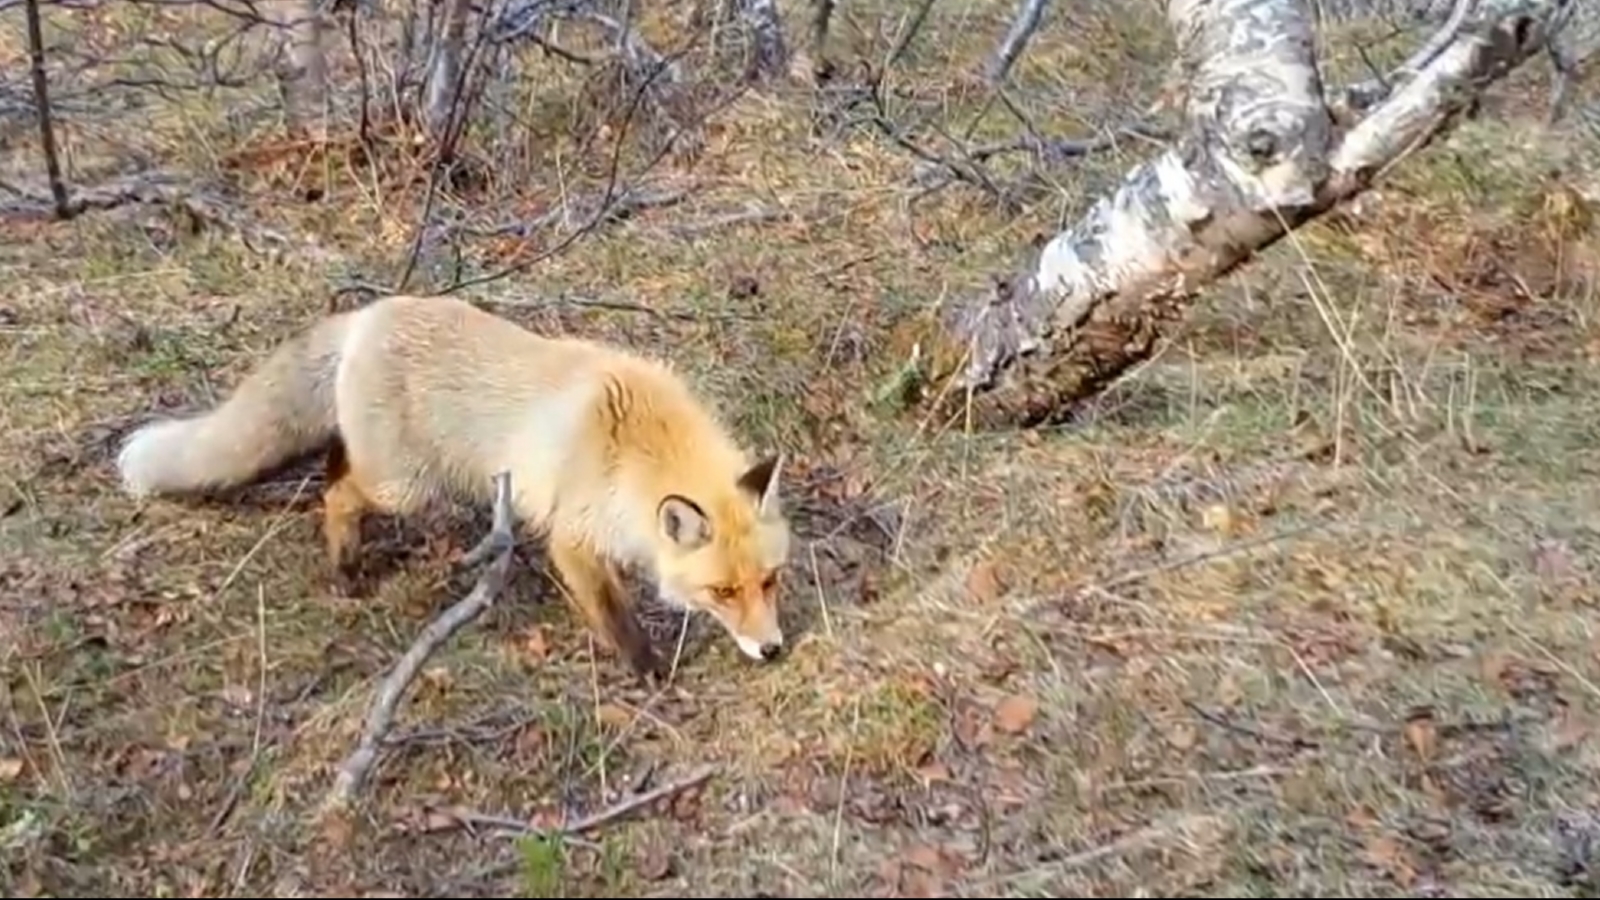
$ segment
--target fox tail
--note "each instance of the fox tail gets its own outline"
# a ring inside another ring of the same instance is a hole
[[[124,490],[134,496],[199,492],[239,486],[272,469],[328,443],[337,435],[334,383],[352,313],[329,317],[276,348],[262,366],[248,376],[225,402],[211,411],[191,417],[161,419],[141,426],[126,439],[116,460]]]

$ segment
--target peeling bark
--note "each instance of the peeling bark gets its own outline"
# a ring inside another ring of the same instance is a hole
[[[1092,396],[1152,353],[1199,292],[1298,226],[1367,189],[1383,170],[1448,128],[1485,87],[1542,49],[1550,25],[1574,0],[1482,0],[1448,43],[1407,82],[1342,135],[1336,136],[1316,67],[1310,22],[1300,0],[1170,0],[1168,13],[1190,83],[1187,133],[1176,146],[1132,169],[1114,193],[1100,199],[1077,224],[1046,242],[1018,275],[996,279],[988,293],[932,313],[922,324],[932,335],[918,346],[923,371],[951,409],[984,425],[1049,422],[1063,417],[1073,402]]]

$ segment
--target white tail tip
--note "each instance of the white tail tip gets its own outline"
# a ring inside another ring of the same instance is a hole
[[[162,490],[171,479],[172,473],[182,465],[182,451],[190,422],[184,420],[166,419],[145,425],[134,431],[125,441],[117,457],[117,465],[124,491],[137,498]]]

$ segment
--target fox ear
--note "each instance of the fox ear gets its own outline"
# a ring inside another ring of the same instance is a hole
[[[703,510],[692,501],[679,495],[670,495],[662,500],[658,508],[658,524],[663,535],[672,543],[685,550],[694,549],[707,543],[710,538],[710,523]]]
[[[778,488],[784,455],[780,452],[757,463],[739,477],[737,483],[740,488],[757,498],[759,514],[768,515],[775,511],[779,493]]]

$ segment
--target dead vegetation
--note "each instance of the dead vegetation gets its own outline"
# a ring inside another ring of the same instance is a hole
[[[1220,286],[1153,360],[1051,429],[976,432],[905,412],[881,391],[905,356],[901,324],[936,298],[974,283],[1036,233],[1052,233],[1149,150],[1155,130],[1118,131],[1159,90],[1168,37],[1112,4],[1047,10],[999,96],[985,81],[1019,3],[929,7],[919,35],[896,15],[840,4],[826,48],[801,50],[800,8],[790,6],[789,78],[694,80],[740,44],[689,49],[651,116],[626,68],[560,60],[604,53],[612,37],[559,32],[526,97],[500,98],[519,140],[464,139],[448,164],[404,122],[356,114],[322,140],[285,139],[262,89],[148,92],[142,111],[82,112],[91,97],[63,79],[57,130],[73,201],[100,208],[58,222],[33,139],[1,131],[0,192],[19,187],[0,226],[0,359],[0,873],[7,895],[294,896],[1590,896],[1600,888],[1599,466],[1597,152],[1580,121],[1544,128],[1545,74],[1520,73],[1490,95],[1498,108],[1397,169],[1379,192],[1292,236]],[[315,468],[292,470],[216,504],[132,503],[117,492],[111,460],[123,433],[156,410],[207,406],[278,341],[335,302],[403,283],[411,290],[452,289],[533,328],[595,335],[672,356],[756,446],[783,448],[798,541],[786,580],[786,631],[802,635],[782,666],[753,667],[702,623],[647,606],[647,627],[677,665],[667,686],[641,689],[556,599],[537,546],[518,545],[498,600],[421,666],[348,816],[333,828],[315,816],[362,733],[375,689],[429,621],[470,592],[478,573],[453,561],[490,531],[489,509],[367,527],[383,573],[374,599],[342,601],[322,579]],[[116,42],[206,27],[178,5],[47,10],[45,30],[127,80]],[[638,33],[663,57],[679,51],[680,9],[637,5]],[[896,57],[877,99],[813,72]],[[1000,193],[961,177],[956,134],[973,147],[1016,145],[984,159]],[[1330,68],[1349,74],[1364,62],[1328,28]],[[26,60],[22,26],[9,17],[0,59]],[[342,83],[368,55],[339,52],[328,77]],[[1097,148],[1051,155],[1035,137]],[[1367,34],[1367,53],[1406,54]],[[161,161],[135,178],[124,161]]]

